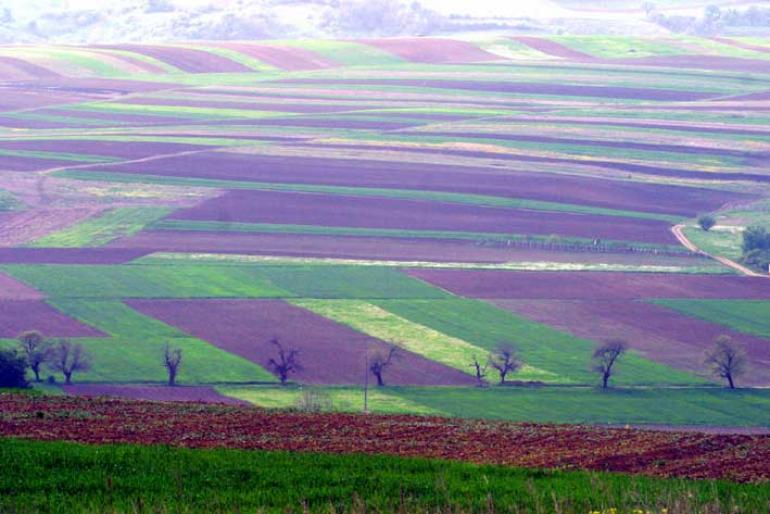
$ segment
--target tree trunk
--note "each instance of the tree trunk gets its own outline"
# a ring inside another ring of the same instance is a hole
[[[731,389],[735,389],[735,386],[733,378],[731,374],[728,374],[726,378],[727,378],[729,384],[729,388]]]
[[[500,374],[500,384],[503,385],[505,384],[506,372],[501,371]]]
[[[382,374],[380,373],[374,372],[375,376],[377,380],[377,385],[378,387],[382,387],[385,385],[383,380],[382,378]]]
[[[605,373],[602,378],[602,388],[607,390],[609,378],[609,375]]]
[[[39,374],[40,372],[39,365],[35,365],[37,366],[31,367],[31,368],[35,376],[35,382],[41,382],[40,376]]]
[[[64,373],[65,379],[65,385],[70,385],[72,384],[71,379],[72,373],[66,373],[66,372]]]
[[[168,386],[172,386],[171,387],[175,386],[176,372],[174,371],[169,371]]]

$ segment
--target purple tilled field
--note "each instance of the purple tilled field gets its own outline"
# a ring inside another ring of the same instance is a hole
[[[267,44],[248,42],[216,42],[216,46],[236,51],[282,70],[292,71],[313,70],[339,67],[338,63],[315,52],[301,48],[283,47]]]
[[[148,251],[143,249],[103,248],[0,248],[0,264],[119,264],[126,263],[146,255]],[[2,286],[0,286],[0,298],[2,295]]]
[[[542,53],[562,59],[577,61],[583,61],[594,60],[595,58],[588,54],[578,51],[546,38],[540,37],[519,36],[510,38]]]
[[[207,201],[197,206],[175,212],[169,219],[186,220],[370,228],[476,232],[484,233],[557,235],[616,240],[628,240],[652,243],[677,243],[666,222],[615,217],[610,220],[604,216],[568,214],[473,206],[430,201],[329,195],[309,193],[295,193],[237,190]]]
[[[252,71],[251,69],[237,62],[206,51],[197,49],[144,44],[140,45],[123,44],[121,45],[102,45],[95,47],[115,50],[135,52],[161,61],[187,73],[240,73]]]
[[[599,256],[593,253],[541,248],[526,244],[482,245],[475,241],[456,240],[361,237],[341,237],[317,235],[242,233],[201,231],[146,230],[134,236],[117,240],[109,244],[111,248],[145,252],[159,251],[166,252],[219,253],[348,259],[408,261],[493,263],[513,262],[543,262],[588,263],[600,261],[604,263],[634,265],[700,266],[711,262],[705,258],[689,254],[676,256],[645,253],[606,253]]]
[[[283,81],[290,84],[311,84],[329,87],[355,85],[373,85],[408,86],[424,88],[451,89],[476,91],[538,95],[548,95],[565,97],[607,98],[612,99],[662,101],[671,102],[687,102],[717,98],[719,95],[694,91],[687,91],[668,89],[618,86],[580,85],[550,83],[504,82],[481,81],[392,79],[326,79],[303,78],[299,79],[287,79]]]
[[[268,360],[275,356],[275,349],[268,343],[272,337],[277,337],[285,347],[297,349],[301,352],[304,369],[291,378],[304,383],[327,384],[360,384],[364,378],[362,372],[366,350],[387,349],[387,343],[355,331],[348,327],[282,301],[264,300],[133,300],[127,303],[139,311],[235,354],[268,368]],[[391,384],[408,385],[473,385],[473,380],[469,375],[403,350],[398,365],[387,372],[386,380]]]
[[[0,292],[0,338],[14,338],[24,331],[29,330],[37,330],[49,337],[102,337],[104,334],[60,313],[43,301],[35,300],[3,300]],[[17,292],[18,296],[23,296],[25,291]]]
[[[173,143],[149,142],[112,141],[93,139],[64,139],[42,140],[17,140],[0,140],[0,150],[23,151],[63,152],[77,154],[103,156],[124,159],[139,159],[151,156],[184,152],[207,147],[199,145]]]
[[[380,39],[364,40],[363,42],[396,55],[409,61],[423,63],[437,64],[456,63],[492,62],[504,60],[499,56],[485,51],[470,42],[441,38],[391,38],[389,39]]]
[[[514,172],[488,167],[476,167],[423,162],[393,161],[349,158],[295,157],[226,152],[196,154],[195,158],[177,157],[158,159],[151,162],[90,168],[94,173],[103,170],[124,173],[247,181],[308,184],[377,188],[420,189],[529,199],[688,216],[718,208],[725,203],[752,198],[745,194],[694,187],[686,187],[583,177],[573,175],[549,174],[547,178],[540,174],[522,170]]]
[[[761,300],[770,300],[770,280],[760,277],[635,273],[589,272],[529,272],[446,270],[428,270],[418,269],[409,271],[410,275],[463,296],[488,299],[597,300],[632,300],[648,298],[756,299]]]
[[[746,385],[761,386],[770,386],[770,340],[735,332],[723,326],[684,315],[673,310],[643,301],[617,300],[582,301],[578,300],[527,300],[495,300],[496,305],[533,320],[568,332],[576,336],[593,340],[605,340],[620,339],[627,341],[631,347],[649,359],[696,373],[703,373],[703,354],[719,335],[729,335],[745,348],[752,364],[741,381]]]
[[[0,273],[0,301],[13,300],[40,300],[45,297],[42,293],[14,279],[7,275]]]

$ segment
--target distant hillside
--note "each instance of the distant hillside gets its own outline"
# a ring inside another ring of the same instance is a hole
[[[483,0],[471,3],[452,0],[426,0],[412,2],[405,0],[124,0],[109,1],[108,7],[94,8],[94,3],[84,0],[32,0],[22,3],[10,0],[0,0],[0,43],[74,43],[164,40],[227,40],[301,38],[345,38],[411,35],[453,35],[470,33],[597,34],[658,35],[672,32],[706,35],[733,34],[767,34],[770,30],[770,10],[766,2],[714,0],[622,0],[610,2],[582,2],[574,0],[521,0],[501,7],[498,2]]]

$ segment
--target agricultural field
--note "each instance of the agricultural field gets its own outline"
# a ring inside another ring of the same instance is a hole
[[[334,410],[540,422],[762,429],[770,424],[770,328],[765,320],[770,304],[770,281],[739,266],[742,231],[751,224],[770,225],[770,61],[767,41],[693,37],[491,36],[485,39],[395,38],[335,41],[214,42],[0,47],[0,333],[0,347],[11,348],[22,331],[35,330],[82,345],[92,362],[66,385],[54,370],[43,369],[45,393],[296,408],[311,391]],[[722,335],[745,348],[749,366],[732,392],[703,366],[703,354]],[[623,338],[630,349],[618,362],[610,391],[601,391],[590,361],[597,344]],[[481,388],[474,369],[503,343],[514,345],[521,364],[501,387],[491,368]],[[281,386],[272,339],[299,353],[300,365]],[[183,350],[176,388],[166,386],[165,345]],[[398,349],[378,387],[368,359]],[[717,224],[706,233],[695,220],[710,212]]]

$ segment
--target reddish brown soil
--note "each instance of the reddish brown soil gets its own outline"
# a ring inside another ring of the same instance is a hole
[[[478,232],[482,233],[559,235],[592,238],[674,244],[676,240],[670,231],[667,222],[628,218],[531,211],[416,200],[279,192],[238,190],[207,201],[197,206],[175,212],[170,218],[184,220],[207,220],[223,222],[237,222],[367,228]]]
[[[180,300],[176,301],[132,300],[128,304],[143,313],[269,369],[268,360],[276,356],[275,348],[268,343],[273,336],[278,337],[284,347],[298,349],[304,369],[290,378],[300,382],[320,384],[359,384],[363,382],[365,350],[387,350],[386,343],[306,310],[281,301],[263,300]],[[386,383],[404,385],[472,385],[474,381],[471,376],[403,350],[398,363],[384,373]]]
[[[407,60],[414,62],[439,64],[444,63],[465,63],[499,61],[504,59],[499,56],[489,53],[471,43],[457,40],[437,38],[392,38],[384,39],[362,40],[362,42],[394,54]]]
[[[29,300],[9,301],[0,299],[0,338],[15,338],[20,333],[27,330],[37,330],[49,337],[102,337],[104,334],[60,313],[43,301]]]
[[[704,353],[718,336],[725,334],[730,336],[745,347],[752,365],[740,382],[744,385],[759,386],[770,386],[770,340],[735,332],[724,326],[687,316],[667,308],[640,301],[501,300],[495,304],[531,319],[584,338],[595,340],[622,339],[649,359],[699,374],[704,373],[703,362]]]
[[[253,408],[203,405],[193,407],[183,404],[66,397],[37,397],[0,393],[0,436],[43,440],[64,440],[98,444],[121,443],[160,444],[198,448],[226,447],[247,449],[378,454],[440,458],[523,467],[596,470],[701,479],[718,478],[747,482],[770,480],[770,435],[728,435],[560,425],[519,424],[408,416],[392,416],[271,412]],[[78,412],[62,423],[64,412]]]
[[[486,299],[621,300],[632,300],[650,298],[756,299],[770,299],[770,280],[764,277],[637,273],[587,272],[522,272],[412,269],[409,274],[460,295]]]
[[[213,403],[239,405],[250,405],[246,402],[219,394],[213,387],[202,387],[180,386],[173,387],[154,385],[114,385],[92,384],[77,384],[61,387],[67,394],[75,396],[102,397],[116,397],[139,400],[208,403]]]

